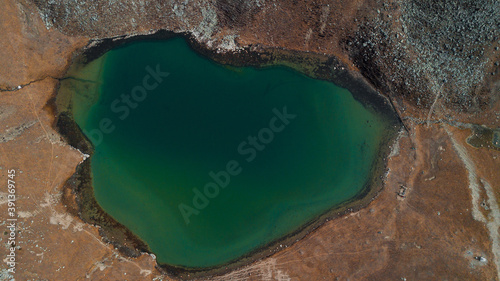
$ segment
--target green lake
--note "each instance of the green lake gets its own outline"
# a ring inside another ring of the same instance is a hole
[[[182,38],[168,40],[135,42],[112,50],[92,63],[99,85],[96,92],[78,92],[73,95],[72,108],[75,120],[95,146],[95,153],[91,156],[92,179],[96,199],[103,209],[146,242],[161,263],[186,267],[211,267],[231,262],[265,245],[297,230],[307,223],[363,191],[370,178],[373,164],[378,155],[386,124],[380,116],[367,109],[346,90],[329,82],[312,79],[286,67],[253,68],[249,67],[237,68],[217,64],[195,53]]]

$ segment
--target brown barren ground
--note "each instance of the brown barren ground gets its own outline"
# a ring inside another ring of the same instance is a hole
[[[491,45],[486,46],[485,56],[489,58],[488,73],[480,86],[468,92],[474,110],[457,110],[454,102],[460,96],[435,95],[421,97],[429,103],[419,106],[420,88],[412,91],[388,80],[398,69],[383,68],[381,63],[360,60],[348,46],[348,39],[360,35],[359,26],[380,14],[395,16],[402,11],[385,9],[374,1],[338,1],[310,4],[305,1],[281,1],[274,4],[263,0],[263,8],[244,8],[235,4],[234,10],[224,8],[231,1],[199,1],[178,7],[165,18],[156,15],[152,4],[144,6],[146,13],[126,14],[131,2],[125,2],[125,16],[102,4],[96,4],[96,11],[104,20],[98,25],[89,24],[90,12],[74,13],[81,21],[69,18],[66,22],[55,21],[70,12],[61,9],[48,16],[44,1],[1,0],[0,23],[0,218],[5,230],[1,232],[1,280],[145,280],[171,280],[156,269],[155,257],[145,253],[135,259],[123,256],[110,244],[104,243],[98,227],[86,223],[70,211],[72,202],[63,202],[63,185],[85,158],[84,154],[67,144],[54,129],[54,113],[48,103],[57,91],[59,83],[73,57],[93,39],[130,34],[145,34],[160,28],[194,33],[199,41],[212,49],[231,50],[233,45],[247,46],[251,44],[320,53],[335,56],[341,66],[367,77],[382,94],[391,97],[408,130],[401,131],[399,139],[393,144],[382,191],[366,208],[329,221],[305,238],[267,258],[210,280],[500,280],[500,218],[498,199],[500,195],[500,151],[486,148],[474,148],[465,142],[471,133],[470,124],[481,124],[494,129],[499,126],[498,67],[494,68],[492,62],[497,61],[498,54]],[[8,253],[8,222],[7,177],[9,169],[15,169],[17,227],[16,234],[16,273],[10,273],[4,259]],[[138,19],[121,23],[117,17],[134,17]],[[208,22],[208,15],[217,18],[216,28]],[[374,72],[373,64],[379,66],[384,75]],[[394,22],[391,28],[401,29],[401,22]],[[406,197],[397,196],[404,188]],[[477,256],[485,257],[484,261],[475,260]],[[419,83],[434,83],[431,79]],[[392,62],[393,56],[384,59]]]

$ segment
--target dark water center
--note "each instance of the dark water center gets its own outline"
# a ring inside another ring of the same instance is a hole
[[[191,267],[217,266],[239,258],[258,248],[295,231],[308,222],[361,192],[370,178],[371,169],[378,152],[385,125],[381,118],[355,101],[348,91],[329,82],[311,79],[285,67],[272,67],[264,69],[227,67],[208,60],[193,52],[183,39],[172,39],[167,41],[137,42],[110,51],[82,72],[93,73],[100,84],[97,93],[75,92],[72,103],[75,120],[95,146],[95,152],[91,159],[92,173],[96,199],[106,212],[130,229],[148,244],[161,263]]]

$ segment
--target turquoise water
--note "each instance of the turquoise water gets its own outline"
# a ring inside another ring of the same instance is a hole
[[[353,197],[364,188],[381,141],[384,124],[380,119],[357,102],[348,91],[329,82],[312,79],[284,67],[274,67],[263,69],[226,67],[205,59],[191,50],[182,38],[165,41],[137,42],[109,51],[102,59],[101,84],[97,101],[80,96],[74,98],[73,109],[76,121],[95,145],[95,152],[91,159],[95,195],[100,205],[111,215],[147,242],[160,263],[190,267],[204,267],[220,265],[236,259],[291,232],[337,205]]]

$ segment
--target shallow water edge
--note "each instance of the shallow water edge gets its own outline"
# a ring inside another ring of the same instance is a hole
[[[195,51],[217,62],[237,66],[247,66],[264,67],[278,64],[289,66],[311,77],[330,81],[349,90],[357,100],[370,110],[374,111],[388,120],[385,137],[380,146],[377,159],[371,169],[371,178],[362,190],[352,199],[314,219],[296,231],[249,253],[241,258],[225,265],[209,268],[188,268],[159,264],[158,268],[168,275],[185,279],[222,274],[271,255],[276,252],[287,247],[303,238],[329,220],[360,209],[368,205],[377,195],[382,188],[390,146],[401,126],[399,119],[388,100],[379,94],[360,75],[349,70],[336,59],[318,54],[258,46],[251,46],[240,52],[232,53],[218,53],[197,42],[188,34],[177,34],[166,31],[160,31],[151,35],[140,35],[132,37],[121,37],[99,41],[81,52],[74,60],[74,65],[89,63],[109,50],[131,41],[167,39],[177,36],[183,36]],[[100,226],[99,232],[105,241],[111,243],[122,253],[133,258],[144,252],[151,253],[146,244],[126,228],[111,217],[102,209],[94,198],[91,177],[90,161],[88,159],[77,167],[75,174],[64,185],[63,200],[68,207],[68,211],[89,223]],[[71,108],[66,108],[56,100],[63,98],[59,93],[52,102],[58,114],[54,126],[70,145],[91,156],[94,148],[74,121],[71,112]]]

